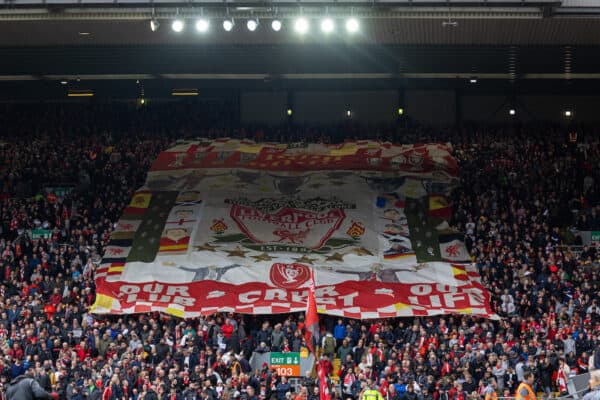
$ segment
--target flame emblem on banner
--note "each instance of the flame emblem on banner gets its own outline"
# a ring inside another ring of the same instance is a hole
[[[213,225],[210,227],[211,231],[215,232],[217,234],[221,234],[226,231],[228,227],[223,220],[224,219],[221,219],[217,220],[213,220]]]
[[[356,239],[360,238],[365,232],[365,228],[363,224],[362,223],[353,221],[352,225],[351,226],[347,231],[346,233],[353,238]]]

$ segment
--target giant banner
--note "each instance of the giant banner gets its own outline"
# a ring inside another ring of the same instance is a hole
[[[397,145],[370,141],[345,143],[340,145],[257,143],[230,139],[180,142],[160,154],[150,169],[145,185],[136,192],[111,236],[102,263],[96,272],[97,297],[93,312],[118,314],[159,311],[186,318],[223,311],[260,314],[305,311],[310,276],[314,274],[319,312],[355,318],[371,318],[456,313],[495,317],[489,306],[489,295],[482,285],[465,246],[462,233],[450,229],[448,189],[456,180],[457,166],[449,144]]]

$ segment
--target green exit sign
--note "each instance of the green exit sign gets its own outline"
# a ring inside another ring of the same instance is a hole
[[[278,365],[282,366],[289,365],[300,365],[300,356],[298,352],[281,353],[279,352],[270,352],[270,365]]]
[[[282,352],[270,352],[270,368],[275,370],[279,376],[284,376],[289,377],[300,376],[300,353],[296,352],[280,353]]]

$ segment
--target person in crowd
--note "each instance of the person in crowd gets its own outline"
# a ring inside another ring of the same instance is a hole
[[[360,400],[383,400],[383,397],[380,391],[376,389],[377,385],[371,380],[369,380],[366,385],[365,391],[364,389],[362,393]]]
[[[584,396],[583,400],[600,400],[600,370],[595,370],[590,373],[589,383],[591,391]]]
[[[535,381],[535,375],[530,371],[528,371],[523,374],[523,381],[519,385],[515,394],[515,400],[536,400],[536,394],[533,389],[533,385]]]
[[[37,399],[48,400],[58,400],[58,394],[54,392],[50,393],[43,389],[34,377],[34,367],[28,369],[25,373],[18,376],[13,379],[6,390],[6,400],[33,400]]]

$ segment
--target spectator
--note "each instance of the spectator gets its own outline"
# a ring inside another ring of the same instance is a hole
[[[557,386],[561,395],[567,395],[567,383],[570,376],[570,370],[569,366],[565,363],[565,359],[561,358],[559,361],[559,367],[557,375]]]
[[[291,387],[289,383],[287,382],[287,378],[282,376],[280,381],[276,386],[276,394],[277,400],[286,400],[286,398],[290,397],[291,393]]]
[[[383,400],[383,397],[379,391],[375,389],[376,385],[371,381],[367,382],[367,387],[363,391],[361,395],[361,400]]]
[[[336,326],[335,326],[333,331],[333,335],[336,340],[336,345],[339,347],[342,343],[343,340],[346,336],[346,327],[343,323],[343,319],[338,319]]]
[[[517,400],[536,400],[536,395],[533,389],[533,385],[535,380],[535,376],[532,372],[526,371],[523,376],[524,380],[520,384],[516,391],[515,398]]]
[[[271,345],[272,351],[282,351],[285,336],[281,329],[282,325],[277,323],[274,327],[273,331],[271,333]]]
[[[33,373],[35,369],[31,368],[24,373],[14,378],[6,391],[6,400],[22,400],[45,399],[49,400],[53,399],[56,400],[58,397],[56,393],[50,393],[44,390],[34,378]]]
[[[322,342],[323,353],[329,357],[329,358],[333,358],[335,354],[336,345],[336,341],[331,332],[327,332],[325,336],[323,337]]]
[[[600,400],[600,371],[594,370],[590,375],[589,383],[591,391],[584,396],[583,400]]]

